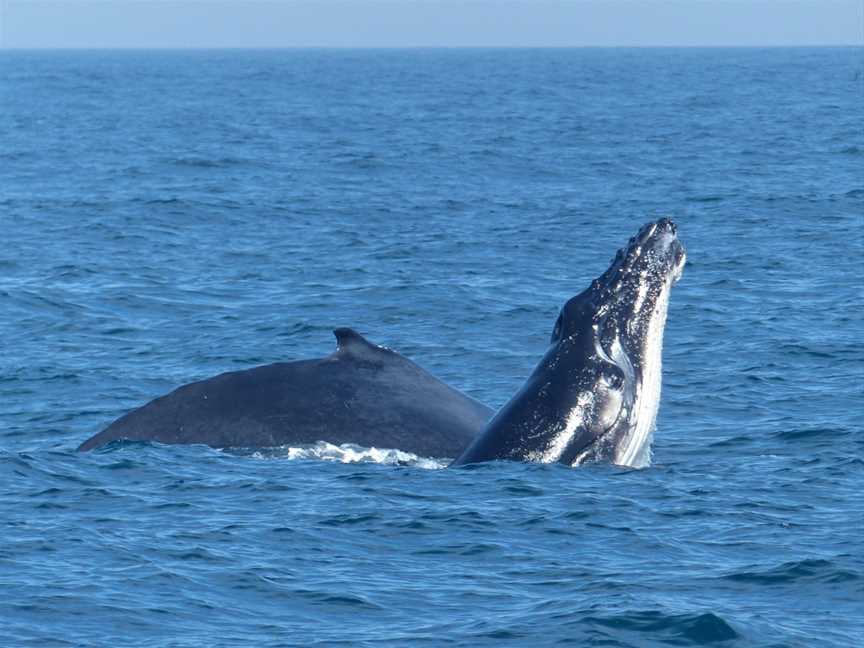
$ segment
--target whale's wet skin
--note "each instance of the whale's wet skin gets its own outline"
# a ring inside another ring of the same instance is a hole
[[[424,456],[451,457],[458,455],[492,416],[492,410],[444,383],[393,350],[372,343],[350,328],[336,329],[337,351],[323,358],[278,363],[224,374],[183,386],[124,415],[79,446],[84,452],[118,440],[146,440],[172,444],[204,444],[218,448],[253,448],[345,444],[392,449]]]
[[[619,251],[608,270],[593,282],[588,289],[569,300],[561,310],[551,338],[551,346],[523,387],[496,415],[483,432],[454,463],[461,464],[500,459],[579,465],[587,461],[606,461],[627,466],[641,467],[650,463],[650,447],[660,400],[662,342],[671,288],[683,271],[685,252],[676,235],[676,227],[670,219],[645,225],[623,250]]]

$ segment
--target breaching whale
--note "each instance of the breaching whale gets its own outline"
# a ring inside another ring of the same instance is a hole
[[[351,443],[367,447],[394,448],[424,456],[457,457],[494,413],[489,408],[444,383],[393,350],[373,344],[349,327],[335,330],[337,350],[324,358],[279,363],[227,373],[183,386],[124,415],[78,447],[83,452],[117,440],[151,440],[169,444],[204,444],[218,448],[252,448],[312,444],[322,440],[334,444]]]
[[[650,448],[660,396],[662,343],[671,286],[680,278],[685,261],[685,250],[678,240],[674,223],[667,218],[645,225],[624,250],[619,250],[610,267],[585,290],[565,303],[555,324],[549,349],[518,393],[499,411],[482,432],[452,464],[457,465],[500,459],[577,465],[590,461],[606,461],[621,465],[639,467],[650,464]]]

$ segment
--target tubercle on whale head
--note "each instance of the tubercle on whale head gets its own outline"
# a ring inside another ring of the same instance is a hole
[[[624,248],[619,249],[605,272],[591,282],[589,288],[570,299],[563,307],[554,328],[550,343],[556,343],[592,330],[607,334],[627,329],[633,332],[635,324],[651,312],[663,291],[680,278],[686,258],[683,247],[677,238],[677,227],[670,218],[645,224]]]
[[[677,238],[677,227],[670,218],[663,218],[657,221],[645,224],[634,237],[630,239],[627,246],[618,250],[608,269],[594,282],[600,287],[610,291],[618,290],[627,279],[639,273],[651,272],[663,276],[683,258],[684,250]]]

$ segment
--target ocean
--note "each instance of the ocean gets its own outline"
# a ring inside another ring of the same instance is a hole
[[[0,51],[0,645],[5,647],[430,646],[851,646],[864,644],[864,278],[864,52],[861,48],[739,49]],[[663,391],[650,468],[493,463],[447,470],[447,460],[382,449],[319,446],[244,453],[146,443],[115,443],[89,454],[75,447],[127,411],[192,380],[266,363],[324,356],[334,350],[333,327],[350,326],[409,357],[442,379],[495,408],[517,391],[545,350],[559,308],[598,275],[641,224],[665,215],[674,219],[689,258],[672,296],[665,337]]]

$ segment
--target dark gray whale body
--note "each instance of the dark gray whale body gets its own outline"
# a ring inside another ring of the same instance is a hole
[[[650,446],[660,395],[662,342],[670,289],[682,273],[686,257],[671,220],[665,219],[644,226],[624,250],[620,250],[609,268],[588,289],[568,301],[562,309],[551,338],[551,346],[523,387],[501,410],[453,464],[457,465],[499,459],[578,465],[590,461],[605,461],[621,465],[640,467],[650,463]]]
[[[499,459],[577,465],[594,460],[638,467],[650,463],[651,443],[660,396],[662,344],[670,291],[682,272],[686,257],[671,219],[645,225],[616,256],[608,270],[562,308],[546,354],[518,393],[493,417],[490,409],[448,386],[396,352],[372,344],[350,329],[336,329],[337,350],[326,358],[269,365],[221,375],[184,386],[129,413],[79,447],[85,451],[118,439],[153,440],[165,443],[199,443],[217,447],[252,448],[310,444],[321,441],[398,449],[424,456],[456,457],[455,465]]]
[[[120,439],[157,441],[168,444],[205,444],[216,448],[295,446],[325,441],[333,444],[352,443],[367,447],[394,448],[424,456],[455,457],[467,446],[494,413],[486,406],[441,382],[414,363],[394,351],[370,343],[352,329],[336,329],[337,351],[325,358],[273,364],[220,375],[183,386],[123,416],[78,447],[83,452]]]

